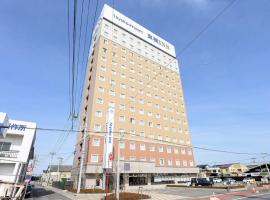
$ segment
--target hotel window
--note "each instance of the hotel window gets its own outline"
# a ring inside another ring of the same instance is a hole
[[[124,122],[125,120],[125,116],[119,116],[119,120],[120,122]]]
[[[136,144],[134,143],[130,143],[130,150],[135,150],[136,148]]]
[[[114,96],[115,96],[115,91],[111,90],[109,91],[109,95]]]
[[[150,157],[150,161],[153,162],[155,162],[155,158],[154,157]]]
[[[100,139],[98,138],[94,138],[92,141],[92,146],[100,146]]]
[[[135,112],[135,108],[132,106],[131,105],[130,110],[131,112]]]
[[[137,82],[141,85],[143,85],[143,81],[141,80],[140,80]]]
[[[184,140],[182,139],[180,139],[180,144],[184,144]]]
[[[136,157],[135,156],[131,156],[130,159],[130,161],[136,161]]]
[[[149,148],[149,150],[150,152],[154,152],[155,150],[155,146],[154,145],[150,145]]]
[[[145,137],[145,133],[144,132],[140,132],[140,136],[143,137]]]
[[[159,161],[160,166],[164,166],[164,159],[160,158]]]
[[[142,76],[142,72],[140,70],[138,73],[139,76]]]
[[[149,122],[148,125],[149,127],[153,127],[153,123],[151,122]]]
[[[125,89],[126,87],[125,83],[121,83],[120,86],[121,88]]]
[[[143,114],[142,115],[144,114],[144,110],[143,109],[139,109],[139,114]]]
[[[136,101],[135,100],[134,96],[130,96],[129,100],[130,98],[130,101],[134,102],[132,101]]]
[[[126,78],[126,75],[123,73],[121,73],[120,77],[121,75],[121,78]]]
[[[109,107],[114,107],[115,105],[115,103],[113,102],[109,102]]]
[[[124,56],[122,56],[121,59],[125,61],[126,61],[126,57]]]
[[[177,139],[175,138],[173,138],[173,143],[177,143]]]
[[[131,73],[134,73],[135,72],[134,68],[131,67],[130,70]]]
[[[96,101],[97,104],[103,104],[103,99],[99,98],[97,98]]]
[[[125,147],[125,143],[124,142],[120,142],[119,145],[120,145],[120,149],[124,149]]]
[[[106,48],[102,48],[103,53],[106,53],[107,51],[107,49]]]
[[[104,88],[100,86],[99,88],[98,86],[98,92],[104,93],[102,92],[104,92]]]
[[[160,135],[158,135],[158,140],[162,140],[162,136]]]
[[[139,123],[139,125],[144,126],[145,124],[146,123],[142,120],[140,120]]]
[[[186,154],[186,150],[185,149],[181,149],[181,154],[185,155]]]
[[[103,76],[99,76],[99,80],[101,81],[105,81],[105,77]]]
[[[120,94],[120,98],[125,99],[125,97],[126,95],[122,93]]]
[[[102,55],[101,60],[105,62],[107,60],[105,56],[103,56]]]
[[[167,153],[171,153],[171,147],[169,146],[167,146]]]
[[[143,94],[143,90],[141,89],[139,89],[138,92],[139,94]]]
[[[187,161],[185,160],[183,160],[183,166],[187,166]]]
[[[147,102],[148,107],[149,106],[152,106],[152,102],[148,101],[150,102]]]
[[[100,117],[102,117],[102,112],[100,111],[96,111],[95,114],[95,116]]]
[[[129,81],[134,82],[135,80],[132,76],[131,78],[130,76]]]
[[[115,85],[116,81],[112,79],[111,81],[110,79],[110,84],[113,85]]]
[[[121,65],[122,70],[123,69],[126,69],[126,66],[125,65]]]
[[[172,160],[170,158],[168,161],[168,166],[172,166]]]
[[[123,161],[124,160],[124,156],[120,155],[120,160]]]
[[[155,104],[155,108],[159,109],[160,108],[159,104]]]
[[[126,52],[126,49],[124,48],[120,49],[124,52]]]
[[[101,129],[101,125],[99,124],[95,124],[94,127],[95,132],[96,131],[100,131]]]
[[[116,75],[116,71],[115,70],[111,70],[111,73],[114,75]]]
[[[148,112],[148,116],[152,116],[152,112]]]
[[[108,44],[108,40],[106,39],[104,39],[103,42],[104,44]]]
[[[174,161],[176,162],[176,166],[180,166],[180,161],[178,160]]]
[[[98,155],[94,154],[92,154],[91,157],[91,162],[96,163],[98,162]]]
[[[156,115],[156,118],[160,119],[158,118],[160,118],[160,114],[158,112]]]
[[[170,137],[166,136],[166,137],[165,141],[170,142],[171,141]]]
[[[159,152],[163,152],[163,146],[159,146]]]
[[[161,129],[161,125],[159,124],[158,124],[155,126],[159,129]]]
[[[141,159],[141,161],[146,161],[146,157],[144,156],[142,156]]]
[[[145,144],[140,144],[140,149],[141,151],[145,151]]]
[[[125,105],[124,104],[120,104],[119,107],[120,110],[125,110]]]
[[[194,165],[193,161],[190,161],[189,163],[190,167],[193,167]]]
[[[140,104],[144,104],[144,100],[143,99],[139,99],[138,101]]]
[[[188,155],[192,155],[192,151],[190,149],[188,152]]]
[[[131,91],[135,91],[135,88],[132,86],[130,86],[129,90]]]
[[[151,97],[151,93],[149,92],[147,92],[146,95],[147,97]]]
[[[136,134],[134,130],[130,130],[130,135],[132,136],[136,136]]]
[[[106,70],[105,66],[101,65],[100,68],[102,71],[106,71]]]
[[[174,148],[174,153],[176,154],[180,153],[179,152],[178,148]]]

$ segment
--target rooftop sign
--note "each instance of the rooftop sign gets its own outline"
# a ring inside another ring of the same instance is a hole
[[[102,17],[116,24],[126,30],[132,33],[142,39],[148,42],[158,48],[169,54],[174,57],[176,56],[175,54],[175,50],[174,46],[160,37],[145,28],[129,18],[112,8],[106,4],[105,4],[102,11],[101,16]]]

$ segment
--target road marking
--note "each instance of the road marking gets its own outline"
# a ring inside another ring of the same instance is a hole
[[[270,194],[270,193],[266,193],[262,194],[258,194],[244,197],[240,197],[232,200],[239,200],[247,198],[252,197],[262,196]]]

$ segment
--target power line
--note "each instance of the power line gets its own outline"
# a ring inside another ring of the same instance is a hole
[[[211,151],[215,152],[232,154],[245,155],[270,155],[269,153],[261,153],[243,152],[229,151],[225,150],[215,149],[202,147],[196,146],[186,145],[172,142],[163,140],[160,140],[155,138],[151,138],[139,135],[140,134],[132,134],[132,136],[136,136],[138,138],[147,139],[147,140],[160,142],[177,146],[182,147],[191,148],[200,150]],[[37,127],[37,128],[26,127],[26,129],[35,130],[46,131],[50,131],[57,132],[55,131],[62,132],[71,132],[78,133],[83,131],[81,130],[69,130],[65,129],[47,128],[41,128]],[[104,136],[105,133],[108,133],[105,131],[91,131],[83,130],[87,133],[90,133],[99,135]],[[119,135],[122,134],[129,135],[131,134],[127,132],[117,131],[111,132]],[[0,128],[10,128],[7,126],[0,126]],[[131,140],[133,139],[128,138]]]

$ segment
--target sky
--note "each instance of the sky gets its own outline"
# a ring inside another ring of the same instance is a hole
[[[240,152],[263,153],[269,153],[270,129],[270,94],[269,90],[270,82],[270,36],[270,0],[238,0],[221,16],[195,41],[182,54],[177,56],[180,64],[180,70],[193,146]],[[36,0],[18,1],[0,0],[0,9],[0,112],[5,112],[13,119],[37,122],[38,127],[66,129],[70,128],[69,113],[69,88],[67,16],[67,0]],[[178,52],[202,30],[230,1],[224,0],[114,0],[115,8],[132,19],[173,44]],[[53,161],[56,165],[58,156],[64,158],[63,164],[71,164],[75,141],[75,134],[43,131],[37,131],[35,150],[38,162],[34,173],[39,173],[46,168],[50,160],[49,152],[56,151],[57,155]],[[235,162],[239,161],[250,162],[252,157],[262,162],[262,155],[241,155],[221,153],[194,149],[195,160],[197,164],[211,164]],[[96,0],[92,0],[90,5],[89,26],[89,31],[93,21]],[[104,3],[112,5],[112,1],[99,0],[98,16]],[[82,85],[83,65],[79,69],[79,84]],[[89,44],[90,31],[88,32],[86,43],[87,48]],[[83,0],[78,0],[80,6]],[[264,158],[270,160],[270,157]]]

